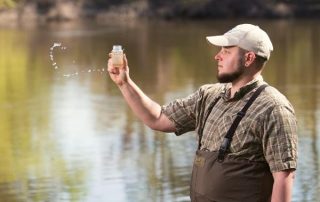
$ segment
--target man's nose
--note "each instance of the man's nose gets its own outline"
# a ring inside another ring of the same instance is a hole
[[[220,53],[221,52],[217,53],[214,57],[215,60],[220,61],[222,60]]]

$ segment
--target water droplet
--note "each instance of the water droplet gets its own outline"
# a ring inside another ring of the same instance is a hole
[[[55,42],[53,46],[54,47],[62,46],[61,45],[61,43],[57,43]]]
[[[88,71],[90,74],[91,70],[91,69],[89,69]]]

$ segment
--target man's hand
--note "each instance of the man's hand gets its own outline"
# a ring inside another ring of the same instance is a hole
[[[123,67],[114,67],[112,62],[111,55],[112,54],[109,54],[108,65],[108,71],[111,78],[118,86],[122,86],[124,84],[128,82],[129,78],[129,71],[128,62],[125,54],[124,53],[123,62]]]

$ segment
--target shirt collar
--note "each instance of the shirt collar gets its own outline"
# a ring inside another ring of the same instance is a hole
[[[235,94],[233,98],[230,98],[231,92],[231,90],[232,84],[230,83],[225,84],[225,89],[222,91],[221,96],[225,101],[230,101],[239,100],[245,96],[243,95],[245,95],[256,87],[263,82],[263,78],[262,76],[258,76],[258,77],[249,82],[244,86],[239,89]]]

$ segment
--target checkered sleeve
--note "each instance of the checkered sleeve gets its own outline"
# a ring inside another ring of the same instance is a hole
[[[277,172],[289,169],[296,169],[297,165],[297,123],[293,109],[287,106],[275,106],[265,120],[263,127],[264,132],[262,142],[265,157],[270,167],[271,172]]]
[[[175,123],[176,129],[176,135],[180,135],[187,132],[195,130],[196,124],[196,119],[197,103],[199,99],[201,96],[200,88],[199,90],[185,98],[175,100],[166,105],[162,106],[162,113],[164,113],[169,119]]]

